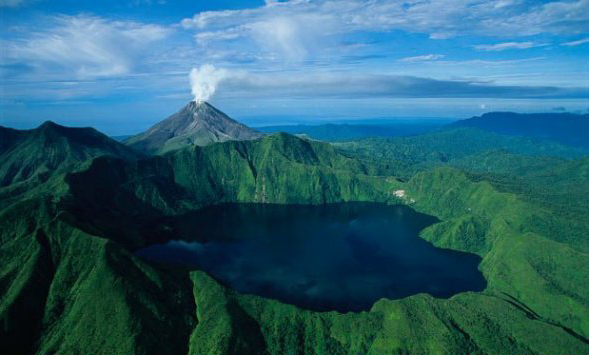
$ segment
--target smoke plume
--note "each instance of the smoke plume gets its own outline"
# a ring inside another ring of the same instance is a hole
[[[192,93],[194,96],[194,102],[201,103],[210,99],[214,94],[220,82],[224,80],[228,77],[228,71],[224,69],[219,69],[209,64],[200,65],[200,68],[193,68],[189,75]]]

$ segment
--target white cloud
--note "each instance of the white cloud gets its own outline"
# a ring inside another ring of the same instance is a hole
[[[399,29],[411,32],[429,33],[433,38],[446,38],[453,35],[472,34],[482,34],[500,37],[507,36],[523,36],[544,33],[580,33],[589,31],[589,0],[555,1],[539,4],[535,1],[495,0],[411,0],[403,1],[375,0],[368,2],[360,0],[320,0],[316,1],[300,0],[293,0],[284,2],[268,1],[265,6],[239,10],[208,11],[199,13],[181,22],[184,27],[199,30],[218,27],[228,28],[270,19],[277,16],[287,16],[294,20],[301,19],[303,25],[306,18],[319,16],[332,25],[337,24],[337,31],[346,32],[360,30],[370,30],[383,31]]]
[[[444,58],[444,55],[438,54],[428,54],[430,55],[425,55],[410,57],[403,58],[399,59],[399,61],[404,62],[414,63],[415,62],[422,62],[433,61]]]
[[[523,64],[528,65],[532,62],[541,61],[546,59],[546,57],[533,57],[529,58],[518,59],[498,60],[490,60],[476,59],[445,61],[438,61],[437,63],[444,65],[462,66],[466,66],[487,67],[515,66],[516,65]]]
[[[231,40],[236,39],[242,36],[243,34],[240,28],[229,28],[231,29],[217,31],[199,32],[194,37],[198,44],[205,45],[209,42],[214,41],[220,41]]]
[[[13,63],[24,63],[28,66],[51,75],[60,76],[73,76],[77,78],[89,78],[114,76],[127,74],[132,70],[136,60],[153,42],[161,40],[170,34],[171,30],[163,26],[126,21],[112,21],[92,16],[58,16],[51,18],[51,27],[40,31],[29,32],[18,38],[6,42],[6,60]]]
[[[562,43],[560,44],[563,46],[569,46],[569,47],[582,45],[583,44],[589,43],[589,38],[583,38],[583,39]]]
[[[299,62],[305,60],[331,59],[353,54],[345,51],[350,49],[341,44],[349,33],[402,31],[428,34],[431,39],[441,40],[462,35],[481,35],[502,38],[508,36],[514,38],[540,34],[572,34],[589,32],[589,0],[564,0],[545,3],[529,0],[411,0],[401,1],[379,0],[366,1],[360,0],[292,0],[288,1],[268,1],[262,6],[237,10],[205,11],[181,21],[182,28],[194,31],[197,44],[207,50],[207,55],[219,57],[220,53],[247,52],[250,57],[261,58],[280,63]],[[480,45],[479,50],[497,50],[530,48],[545,44],[521,41],[495,45]]]
[[[285,17],[279,17],[254,23],[250,27],[253,37],[259,46],[273,53],[281,53],[285,58],[296,61],[304,59],[307,55],[307,48],[304,39],[303,28],[298,21]]]
[[[274,73],[270,75],[253,74],[224,80],[218,95],[255,95],[259,93],[308,96],[316,95],[341,95],[349,90],[351,95],[410,95],[419,82],[443,87],[439,81],[426,81],[425,75],[440,79],[456,77],[475,77],[526,72],[538,58],[515,60],[447,60],[440,54],[427,54],[438,50],[423,49],[425,55],[403,58],[398,61],[386,60],[393,55],[400,57],[408,54],[391,54],[397,43],[371,42],[373,38],[389,40],[396,36],[374,36],[371,32],[393,32],[397,30],[428,35],[432,39],[444,39],[460,35],[482,35],[499,38],[509,37],[513,42],[497,39],[482,45],[501,49],[541,45],[518,37],[542,33],[571,35],[589,33],[589,0],[566,0],[544,3],[528,0],[411,0],[400,1],[381,0],[294,0],[290,1],[267,1],[265,6],[240,10],[205,11],[183,20],[180,25],[188,31],[178,31],[171,37],[172,27],[126,21],[117,21],[91,16],[67,16],[53,17],[49,25],[45,22],[21,28],[15,37],[2,40],[3,57],[0,61],[0,77],[14,79],[17,73],[28,72],[28,81],[61,80],[90,80],[73,88],[59,88],[61,94],[87,97],[117,92],[143,92],[148,89],[161,94],[184,92],[189,96],[186,86],[186,72],[207,62],[229,69],[238,67]],[[392,74],[401,70],[412,77],[391,76],[377,80],[369,74],[371,70]],[[569,85],[579,82],[579,75],[573,74],[564,81],[548,81],[554,85]],[[182,72],[177,77],[155,78],[165,71]],[[443,81],[451,96],[457,81]],[[27,97],[31,86],[21,89],[19,97]],[[145,73],[146,77],[129,79],[138,73]],[[429,62],[427,66],[401,64]],[[469,86],[481,92],[472,79]],[[584,40],[569,42],[571,46]],[[113,83],[120,78],[120,86]],[[127,88],[132,81],[135,88]],[[304,71],[305,80],[299,78]]]
[[[326,38],[339,30],[339,21],[330,14],[311,11],[314,5],[307,1],[299,0],[287,1],[289,2],[268,1],[265,6],[250,9],[238,10],[208,11],[199,13],[191,18],[182,20],[180,25],[184,28],[196,31],[195,37],[197,44],[212,51],[218,44],[217,51],[224,52],[232,52],[231,48],[227,41],[241,39],[233,44],[242,52],[256,52],[257,57],[289,62],[299,62],[306,59],[309,53],[323,50],[330,45]]]
[[[448,39],[456,36],[456,33],[448,32],[435,32],[430,34],[429,38],[435,40],[439,40]]]
[[[474,48],[481,51],[500,51],[516,49],[526,49],[544,46],[548,44],[541,43],[537,43],[529,41],[525,42],[507,42],[489,45],[487,44],[479,45],[475,45]]]

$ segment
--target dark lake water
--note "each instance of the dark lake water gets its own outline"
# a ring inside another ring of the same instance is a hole
[[[271,298],[312,310],[366,311],[380,298],[398,299],[419,293],[428,293],[436,297],[446,298],[463,291],[482,291],[487,284],[477,268],[481,259],[477,255],[437,248],[417,236],[423,228],[439,221],[434,217],[419,213],[406,206],[391,206],[374,203],[343,203],[318,206],[298,205],[228,204],[214,206],[167,221],[178,239],[162,244],[152,245],[138,251],[137,255],[148,261],[206,271],[224,284],[238,291]]]

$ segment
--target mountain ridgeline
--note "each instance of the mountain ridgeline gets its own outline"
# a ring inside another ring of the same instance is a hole
[[[339,153],[328,143],[306,141],[290,135],[279,133],[258,140],[246,141],[233,141],[203,147],[195,146],[177,150],[164,155],[134,162],[108,157],[93,160],[87,170],[66,176],[69,192],[62,204],[73,217],[78,225],[115,240],[133,249],[162,239],[162,235],[141,234],[141,231],[156,231],[148,225],[161,216],[182,214],[201,207],[223,202],[303,204],[320,204],[347,201],[384,201],[388,199],[386,175],[390,175],[389,169],[384,165],[361,162]],[[127,227],[124,232],[119,226],[123,219]],[[100,208],[101,214],[93,213]],[[167,234],[163,239],[173,237]]]
[[[564,144],[589,148],[589,141],[588,137],[589,127],[589,114],[557,113],[547,113],[521,114],[510,112],[491,112],[478,117],[457,121],[451,124],[450,127],[463,127],[476,128],[500,134],[531,137],[550,140]]]
[[[186,146],[195,145],[204,146],[212,143],[233,140],[248,140],[260,138],[264,135],[236,121],[206,102],[199,103],[192,101],[179,111],[141,134],[126,139],[124,143],[141,152],[149,154],[163,153]]]
[[[49,123],[29,132],[0,128],[0,241],[0,348],[7,354],[348,354],[418,354],[589,353],[589,212],[586,196],[589,192],[587,150],[532,138],[508,136],[470,128],[451,128],[412,137],[364,140],[335,144],[307,140],[283,133],[262,136],[246,128],[245,136],[200,119],[203,111],[223,115],[210,106],[192,104],[124,146],[92,129],[72,129]],[[488,283],[484,291],[460,293],[446,300],[421,293],[397,300],[381,299],[368,311],[358,313],[316,312],[232,290],[205,273],[147,263],[133,253],[146,245],[185,237],[192,232],[179,219],[203,207],[223,203],[325,204],[348,201],[364,201],[406,205],[441,220],[423,230],[420,235],[435,246],[476,254],[483,259],[478,268]],[[165,154],[145,157],[131,148],[144,152]]]
[[[23,131],[0,127],[0,186],[5,186],[15,183],[33,179],[47,180],[52,174],[69,171],[82,162],[101,155],[108,155],[126,159],[137,159],[141,155],[132,149],[111,139],[107,136],[92,128],[74,128],[64,127],[49,121],[44,123],[36,129]]]

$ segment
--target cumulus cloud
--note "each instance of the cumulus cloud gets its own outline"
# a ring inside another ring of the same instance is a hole
[[[163,39],[170,34],[171,30],[163,26],[127,21],[113,21],[93,16],[57,16],[50,19],[50,27],[41,31],[32,31],[18,38],[6,42],[6,55],[5,60],[11,63],[26,63],[27,66],[46,71],[62,76],[72,75],[78,78],[90,78],[116,76],[126,74],[130,72],[136,60],[150,44]]]
[[[419,56],[407,57],[399,59],[400,60],[398,61],[411,63],[416,62],[422,62],[433,61],[444,58],[444,55],[438,54],[431,54],[427,55],[423,55]]]
[[[475,45],[474,48],[481,51],[501,51],[515,49],[527,49],[537,47],[546,46],[546,44],[541,43],[537,43],[530,41],[523,42],[507,42],[489,45],[490,44]]]
[[[565,42],[560,45],[564,46],[568,46],[571,47],[578,46],[584,44],[589,43],[589,38],[582,38],[584,39],[574,40],[576,41]]]

